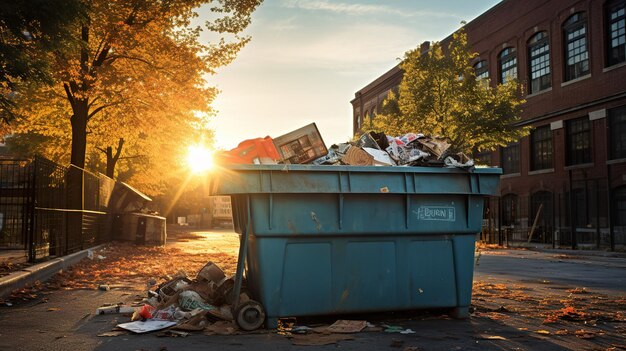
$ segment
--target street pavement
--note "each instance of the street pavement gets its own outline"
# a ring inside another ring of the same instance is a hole
[[[138,290],[48,290],[37,299],[0,307],[0,350],[152,350],[156,351],[193,350],[382,350],[626,350],[626,259],[623,255],[607,256],[590,252],[552,252],[494,249],[480,251],[477,257],[474,285],[473,312],[468,320],[452,320],[440,311],[420,311],[349,316],[340,316],[344,319],[364,319],[376,325],[387,324],[412,329],[416,333],[405,335],[378,331],[351,334],[352,339],[325,346],[294,346],[289,338],[273,330],[250,334],[219,336],[194,332],[186,337],[160,337],[155,333],[139,335],[127,334],[111,337],[97,336],[112,330],[116,324],[128,321],[130,317],[121,315],[95,315],[95,310],[104,303],[131,302],[145,294]],[[178,234],[170,244],[187,251],[212,250],[236,254],[237,235],[227,230],[205,231],[190,239]],[[332,324],[338,316],[297,321],[298,325]]]

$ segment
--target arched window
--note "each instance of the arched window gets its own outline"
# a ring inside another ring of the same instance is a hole
[[[499,75],[499,83],[504,84],[509,81],[517,78],[517,65],[516,48],[510,47],[501,51],[498,57]]]
[[[626,1],[622,0],[614,0],[607,3],[606,10],[607,38],[608,42],[606,46],[608,51],[607,54],[607,62],[608,66],[614,65],[626,61]]]
[[[550,49],[549,42],[549,37],[546,32],[539,32],[532,36],[528,42],[529,82],[530,80],[529,88],[531,94],[551,87]]]
[[[579,12],[569,17],[563,24],[563,31],[565,47],[564,51],[565,57],[565,81],[571,80],[580,77],[589,73],[589,57],[587,41],[586,17],[584,12]]]
[[[502,225],[509,226],[519,224],[519,197],[515,194],[507,194],[502,197]]]
[[[474,64],[474,68],[476,77],[478,79],[485,79],[489,78],[489,74],[487,61],[485,60],[481,60]]]

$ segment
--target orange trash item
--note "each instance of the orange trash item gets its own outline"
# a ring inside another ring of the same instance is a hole
[[[264,138],[259,138],[246,140],[242,142],[234,149],[220,153],[216,155],[217,161],[219,163],[255,164],[255,159],[257,159],[259,163],[275,163],[281,158],[275,146],[271,137],[267,136]]]

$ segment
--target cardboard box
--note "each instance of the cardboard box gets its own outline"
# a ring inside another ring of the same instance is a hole
[[[308,125],[273,139],[274,144],[284,163],[289,164],[303,164],[308,163],[316,159],[327,155],[328,151],[314,122]]]

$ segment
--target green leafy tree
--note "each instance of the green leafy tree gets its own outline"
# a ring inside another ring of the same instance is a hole
[[[422,54],[418,48],[407,52],[400,66],[404,72],[397,98],[394,93],[390,93],[384,104],[381,112],[365,127],[380,130],[391,135],[399,135],[409,132],[417,132],[449,138],[455,150],[470,154],[475,150],[489,150],[518,140],[529,133],[529,127],[516,127],[515,123],[521,120],[521,106],[525,101],[520,98],[521,86],[514,80],[491,88],[487,79],[477,79],[471,63],[477,54],[470,50],[463,28],[453,34],[452,40],[446,50],[438,43],[434,43],[427,53]]]
[[[84,8],[80,0],[15,0],[0,2],[0,133],[2,129],[2,124],[11,122],[14,116],[15,101],[26,85],[45,84],[53,84],[53,79],[52,65],[54,52],[68,46],[77,46],[79,42],[74,40],[71,31],[76,19],[84,14]]]

